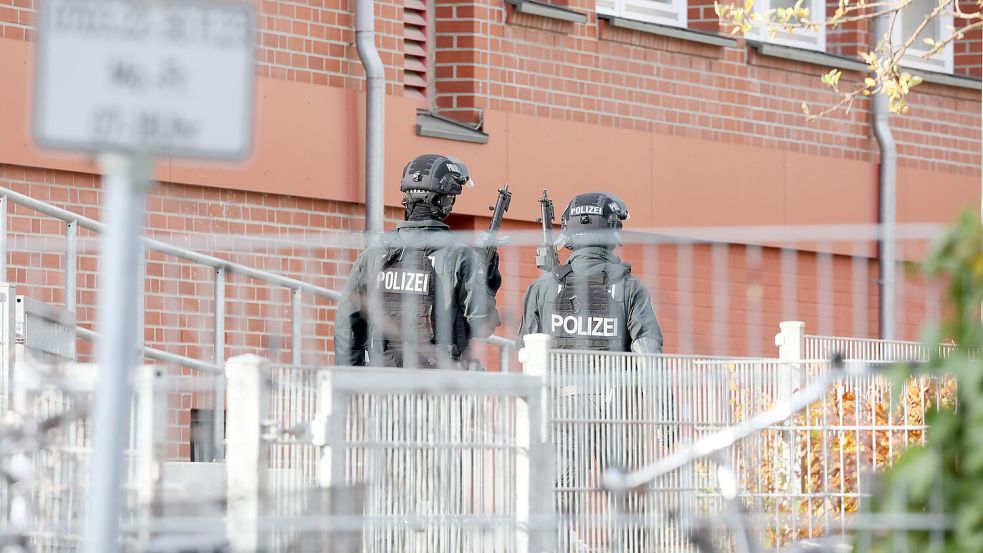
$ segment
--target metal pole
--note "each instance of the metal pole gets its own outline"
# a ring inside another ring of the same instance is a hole
[[[214,350],[213,361],[217,367],[224,366],[225,344],[225,294],[226,272],[224,267],[215,268],[215,292]],[[214,461],[222,461],[225,457],[225,414],[226,378],[224,373],[216,376],[214,395],[213,435],[214,443]]]
[[[366,230],[370,233],[381,233],[383,229],[384,204],[383,189],[385,75],[384,67],[374,42],[374,0],[356,0],[355,10],[356,42],[357,51],[364,67],[366,76],[365,185]]]
[[[294,365],[300,365],[302,361],[302,298],[300,289],[295,289],[291,291],[291,309],[292,313],[291,318],[291,363]]]
[[[7,282],[7,245],[8,247],[7,239],[8,199],[6,194],[0,197],[0,282]]]
[[[65,296],[64,300],[66,310],[72,312],[76,312],[77,298],[77,250],[78,222],[73,220],[66,223],[65,236],[66,240],[65,245]]]
[[[890,115],[887,95],[879,93],[873,96],[872,104],[874,133],[880,148],[879,189],[880,257],[879,261],[880,271],[880,338],[887,340],[893,340],[895,336],[895,267],[896,183],[897,148],[890,126]],[[880,40],[887,41],[890,30],[890,15],[883,15],[874,20],[874,34],[875,48]]]
[[[103,154],[99,160],[104,177],[105,202],[104,209],[109,230],[103,239],[101,249],[102,268],[98,316],[101,338],[97,343],[97,358],[100,368],[100,378],[93,405],[94,449],[90,473],[91,490],[86,520],[84,550],[88,553],[111,553],[120,550],[119,523],[122,499],[122,476],[127,473],[124,460],[132,387],[132,374],[137,356],[136,348],[138,291],[137,272],[139,268],[140,236],[144,222],[145,202],[152,164],[149,157],[117,154]]]

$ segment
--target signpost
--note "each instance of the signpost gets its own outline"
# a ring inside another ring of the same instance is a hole
[[[104,176],[106,233],[102,243],[98,325],[101,336],[96,352],[101,371],[94,406],[94,452],[90,478],[91,486],[85,532],[85,550],[90,553],[118,552],[124,459],[132,386],[132,371],[136,365],[140,271],[140,238],[144,222],[145,200],[152,174],[154,156],[228,160],[241,160],[249,154],[252,132],[254,69],[254,15],[249,4],[179,0],[44,0],[39,13],[33,128],[36,142],[48,148],[96,153]],[[216,404],[216,420],[221,411],[222,405]]]

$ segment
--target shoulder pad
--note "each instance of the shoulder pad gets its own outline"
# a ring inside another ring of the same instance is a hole
[[[572,271],[572,266],[569,264],[564,264],[556,267],[552,270],[552,274],[556,280],[561,281],[565,279]]]
[[[631,266],[628,264],[620,264],[616,265],[609,265],[605,268],[604,272],[608,279],[615,280],[627,278],[631,271]]]
[[[393,230],[388,231],[380,235],[379,243],[383,247],[388,249],[395,243],[400,240],[397,232]]]

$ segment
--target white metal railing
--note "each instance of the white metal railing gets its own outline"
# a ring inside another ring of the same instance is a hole
[[[827,357],[834,352],[841,354],[846,360],[896,361],[927,361],[929,357],[929,350],[923,343],[910,341],[866,339],[841,337],[805,335],[805,356],[809,358],[820,358]],[[955,345],[949,344],[940,344],[938,348],[938,354],[943,357],[955,349]]]
[[[228,465],[230,538],[239,551],[289,551],[332,546],[353,539],[366,551],[470,551],[505,552],[547,551],[549,535],[541,526],[549,513],[549,448],[545,431],[541,377],[525,375],[455,371],[364,368],[353,369],[267,368],[266,362],[253,356],[233,358],[228,362],[230,424]],[[351,502],[320,501],[324,494],[338,494],[357,489],[354,510]],[[301,520],[319,518],[317,527],[303,527]]]
[[[926,412],[955,401],[955,382],[941,377],[912,377],[900,391],[888,379],[869,373],[836,377],[826,359],[720,359],[685,356],[563,351],[548,352],[549,415],[557,452],[555,499],[559,517],[558,532],[559,550],[612,551],[652,550],[694,551],[686,535],[697,517],[718,517],[726,506],[714,476],[720,462],[733,468],[742,503],[758,517],[757,538],[771,548],[845,530],[861,501],[871,493],[864,480],[866,474],[891,464],[907,446],[924,441]],[[686,447],[729,427],[739,428],[761,420],[761,414],[784,405],[797,391],[818,384],[820,390],[803,412],[779,409],[780,418],[744,435],[732,435],[722,457],[694,460],[682,453]],[[671,467],[625,485],[634,490],[620,497],[600,490],[600,476],[607,467],[643,471],[669,463],[681,455],[685,458]],[[542,357],[526,345],[522,358]]]
[[[929,360],[930,349],[920,342],[899,340],[886,340],[867,338],[810,335],[805,333],[805,324],[800,321],[785,321],[780,324],[780,332],[776,335],[775,343],[779,348],[779,358],[789,361],[805,359],[828,359],[834,354],[838,354],[845,360],[856,360],[874,362],[921,362]],[[936,352],[939,356],[945,357],[955,350],[956,344],[938,344]]]
[[[870,489],[861,475],[891,464],[908,445],[924,440],[926,411],[954,402],[954,382],[944,378],[912,378],[901,392],[875,374],[835,376],[826,361],[551,351],[547,335],[530,335],[521,358],[525,375],[370,368],[340,369],[270,365],[256,356],[237,357],[227,362],[229,417],[227,476],[228,520],[154,517],[150,505],[167,505],[169,489],[157,489],[153,429],[144,421],[165,419],[146,406],[161,405],[153,384],[136,388],[145,399],[136,399],[131,440],[134,449],[128,482],[127,540],[139,542],[155,528],[177,533],[197,527],[200,534],[228,540],[240,551],[324,550],[351,541],[368,551],[606,551],[629,550],[692,551],[685,533],[696,518],[721,515],[726,503],[713,476],[720,462],[732,467],[740,501],[755,514],[757,538],[772,547],[846,531]],[[33,539],[46,551],[70,549],[77,542],[88,457],[88,428],[66,427],[56,449],[43,453],[44,479],[37,488],[39,511]],[[804,411],[791,412],[746,434],[732,434],[723,457],[693,460],[685,448],[734,425],[760,424],[763,414],[781,405],[803,387],[834,381]],[[620,495],[601,490],[602,473],[613,465],[629,471],[676,462],[672,467],[631,493]]]
[[[604,473],[605,488],[618,496],[641,486],[660,487],[660,481],[680,471],[697,471],[710,476],[707,492],[730,504],[728,510],[683,507],[688,510],[672,519],[694,535],[702,534],[704,539],[720,529],[711,539],[724,551],[766,552],[794,544],[806,546],[792,550],[838,551],[851,549],[850,542],[860,551],[870,550],[871,530],[882,533],[891,529],[890,537],[897,550],[906,550],[903,534],[910,530],[930,531],[940,536],[954,525],[942,512],[892,513],[882,518],[862,512],[864,500],[877,492],[870,476],[892,463],[910,443],[925,443],[925,416],[929,410],[955,405],[955,381],[944,377],[913,377],[905,384],[897,405],[891,382],[876,373],[885,362],[837,361],[828,366],[813,365],[804,388],[764,411],[706,435],[662,459],[632,471],[613,466]],[[897,488],[889,492],[898,501],[908,490]],[[849,532],[859,532],[867,539],[851,542]]]

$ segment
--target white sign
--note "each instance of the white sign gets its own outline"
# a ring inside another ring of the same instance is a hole
[[[35,85],[34,136],[39,144],[62,150],[144,152],[166,156],[224,159],[242,159],[249,153],[252,130],[254,71],[254,15],[248,4],[219,2],[115,0],[44,0],[40,7]]]

